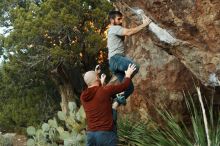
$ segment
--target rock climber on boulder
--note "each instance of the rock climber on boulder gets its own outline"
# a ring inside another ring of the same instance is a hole
[[[107,43],[108,51],[109,66],[111,71],[118,79],[121,83],[123,80],[125,75],[124,72],[128,67],[129,64],[135,64],[136,66],[136,71],[132,74],[132,78],[138,72],[139,68],[137,64],[135,63],[129,58],[125,56],[125,49],[123,41],[124,41],[125,36],[130,36],[138,32],[150,24],[151,20],[147,17],[144,17],[143,22],[142,24],[136,27],[132,28],[128,28],[122,27],[123,16],[121,12],[117,11],[111,11],[110,13],[109,11],[110,26],[107,37],[108,37]],[[121,93],[116,95],[116,98],[115,98],[119,105],[121,104],[125,105],[126,103],[126,99],[133,93],[134,89],[133,83],[131,81],[129,85],[129,86],[125,91]]]

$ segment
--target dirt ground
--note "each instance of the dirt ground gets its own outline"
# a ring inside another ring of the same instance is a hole
[[[26,143],[27,139],[25,135],[16,135],[13,140],[13,146],[26,146]]]

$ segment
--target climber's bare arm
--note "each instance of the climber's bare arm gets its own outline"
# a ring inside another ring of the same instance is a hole
[[[148,25],[149,25],[151,21],[152,20],[147,17],[146,16],[143,20],[143,23],[140,25],[134,28],[129,28],[131,29],[124,28],[123,33],[122,31],[122,35],[127,36],[133,35],[134,34],[138,32],[144,28]]]

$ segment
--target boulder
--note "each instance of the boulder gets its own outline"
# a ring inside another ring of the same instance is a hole
[[[217,89],[220,85],[219,78],[220,80],[220,10],[219,12],[220,1],[216,0],[211,1],[205,0],[184,0],[180,1],[154,0],[141,0],[137,1],[125,0],[114,0],[114,6],[123,13],[125,20],[124,26],[128,28],[136,26],[141,23],[140,14],[138,16],[135,10],[142,9],[145,15],[150,17],[153,21],[146,29],[136,34],[125,39],[126,51],[126,55],[141,65],[140,70],[133,80],[135,87],[135,92],[129,99],[127,106],[121,108],[123,112],[136,114],[137,112],[143,118],[147,118],[149,114],[151,115],[155,115],[154,107],[160,105],[164,105],[174,112],[179,113],[183,113],[183,90],[193,92],[195,91],[194,85],[198,83],[205,88],[213,87]],[[163,33],[168,34],[173,38],[168,37],[168,41],[162,37]],[[158,26],[162,32],[159,36],[154,28],[158,28]]]

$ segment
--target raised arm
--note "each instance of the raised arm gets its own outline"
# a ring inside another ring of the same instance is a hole
[[[106,75],[104,74],[105,73],[101,74],[101,79],[100,77],[101,84],[103,87],[106,83],[105,84]],[[96,74],[99,75],[101,71],[101,69],[100,65],[96,65],[95,70]]]
[[[136,67],[133,63],[132,66],[130,63],[128,67],[128,68],[125,72],[125,78],[123,82],[115,85],[109,85],[105,86],[106,92],[111,95],[114,95],[123,91],[127,89],[129,85],[131,80],[130,78],[133,73],[136,69]]]
[[[106,77],[107,76],[103,73],[102,75],[101,73],[101,80],[100,78],[102,86],[106,85],[105,81]]]
[[[122,35],[127,36],[133,35],[134,34],[138,32],[144,28],[148,25],[149,25],[151,21],[152,20],[147,17],[146,16],[143,20],[143,23],[140,25],[134,28],[129,28],[131,29],[124,28],[122,34]]]

